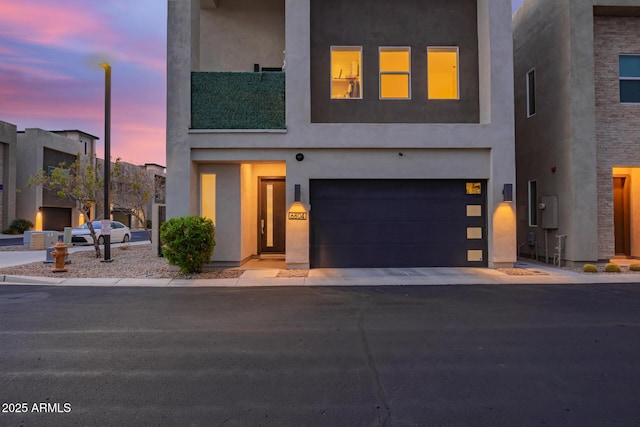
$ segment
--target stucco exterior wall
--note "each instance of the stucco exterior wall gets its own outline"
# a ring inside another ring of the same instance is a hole
[[[598,216],[599,258],[605,258],[615,256],[613,189],[612,171],[613,167],[640,167],[640,104],[625,104],[620,102],[619,75],[619,55],[625,53],[640,54],[640,17],[625,17],[595,16],[594,28],[596,117],[598,193]]]
[[[15,218],[16,208],[16,149],[17,141],[16,126],[6,122],[0,121],[0,184],[3,186],[0,190],[0,231],[6,229]]]
[[[21,196],[17,198],[16,211],[16,217],[29,220],[35,223],[35,217],[39,207],[46,205],[42,186],[27,186],[30,177],[35,175],[39,169],[45,168],[45,149],[68,154],[74,156],[84,151],[84,144],[77,140],[73,139],[40,129],[31,128],[17,134],[17,141],[16,186]],[[72,226],[77,225],[78,217],[78,211],[73,206],[72,221]],[[55,206],[72,206],[68,201]]]
[[[609,165],[609,179],[600,173],[596,128],[596,89],[594,61],[594,7],[627,6],[640,6],[639,0],[526,0],[513,17],[514,35],[514,64],[516,131],[516,160],[518,179],[518,244],[526,250],[527,234],[531,231],[536,233],[538,242],[544,242],[545,234],[552,237],[558,234],[567,235],[565,259],[577,263],[601,260],[613,256],[611,230],[599,236],[601,224],[607,227],[608,195],[603,201],[602,196],[611,186],[611,171]],[[527,184],[529,180],[538,180],[538,195],[559,195],[559,229],[546,231],[539,227],[529,228],[527,218]],[[533,68],[536,70],[536,115],[526,118],[526,73]],[[539,248],[538,254],[543,254],[543,248]]]
[[[453,2],[446,0],[398,0],[391,2],[384,0],[369,0],[365,8],[360,2],[311,0],[311,117],[313,122],[342,123],[479,123],[478,93],[479,95],[477,0],[464,0]],[[362,48],[362,100],[342,100],[330,99],[330,46],[357,46]],[[411,48],[411,100],[379,100],[379,47],[398,46]],[[459,76],[460,100],[429,100],[427,90],[427,50],[429,46],[454,46],[459,48],[459,60],[457,66]]]
[[[255,63],[263,67],[283,67],[283,53],[285,46],[284,0],[235,0],[219,2],[218,7],[210,9],[202,9],[200,15],[200,69],[195,71],[253,71]]]
[[[253,228],[251,209],[245,210],[236,200],[254,194],[246,183],[256,173],[251,170],[260,162],[278,162],[286,165],[288,209],[294,206],[294,184],[302,184],[302,205],[308,202],[308,179],[327,177],[361,178],[488,178],[488,233],[490,266],[513,263],[516,257],[514,220],[495,219],[495,212],[500,208],[513,218],[513,209],[502,202],[502,185],[515,182],[513,110],[511,14],[510,0],[477,0],[479,78],[482,87],[479,91],[479,123],[447,123],[418,124],[386,123],[344,124],[311,122],[310,0],[285,0],[286,73],[286,130],[253,131],[189,130],[190,71],[201,69],[198,61],[204,53],[191,42],[202,27],[201,12],[197,1],[189,0],[169,0],[167,142],[167,217],[198,215],[198,173],[204,167],[214,170],[220,166],[225,172],[225,182],[217,181],[218,185],[236,189],[235,199],[229,200],[227,216],[237,218],[226,235],[219,227],[214,259],[243,259],[254,245],[253,238],[246,230]],[[308,263],[308,231],[299,220],[296,225],[287,224],[287,262],[294,265]],[[305,155],[305,161],[297,162],[294,155],[299,152]],[[223,228],[222,218],[218,218],[218,226]]]

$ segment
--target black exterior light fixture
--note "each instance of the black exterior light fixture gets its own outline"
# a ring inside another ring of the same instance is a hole
[[[296,202],[300,202],[301,198],[301,185],[299,184],[295,184],[294,187],[294,201]]]
[[[295,156],[295,157],[297,161],[301,161],[304,160],[304,155],[301,153],[297,153]]]
[[[503,201],[506,202],[512,202],[513,200],[513,184],[504,184],[503,189]]]

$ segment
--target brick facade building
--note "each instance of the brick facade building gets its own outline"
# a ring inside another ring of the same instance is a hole
[[[640,107],[640,0],[526,0],[513,17],[516,130],[516,156],[518,207],[518,241],[521,254],[552,259],[560,240],[564,244],[560,258],[574,264],[608,260],[615,257],[640,259]]]

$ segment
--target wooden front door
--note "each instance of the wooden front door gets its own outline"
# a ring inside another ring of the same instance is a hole
[[[285,254],[285,215],[286,209],[285,182],[285,178],[260,178],[259,207],[258,223],[259,243],[259,253],[264,254]]]
[[[613,177],[614,189],[614,221],[615,243],[615,255],[630,256],[630,220],[629,197],[629,179],[625,177]]]

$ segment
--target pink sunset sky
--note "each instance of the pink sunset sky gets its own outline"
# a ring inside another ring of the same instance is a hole
[[[112,65],[112,105],[111,156],[132,163],[157,163],[165,166],[166,70],[166,0],[110,0],[100,1],[78,0],[0,0],[0,120],[14,124],[21,130],[28,128],[41,128],[47,130],[77,129],[99,137],[97,153],[104,153],[104,70],[98,65],[106,60]],[[522,0],[512,0],[513,10],[520,6]]]
[[[166,0],[113,0],[99,1],[77,0],[0,0],[0,120],[17,125],[19,130],[27,128],[40,128],[48,130],[76,129],[99,137],[97,153],[103,153],[104,119],[104,70],[98,65],[106,60],[112,65],[112,106],[111,155],[133,163],[154,163],[165,164],[166,40]]]

